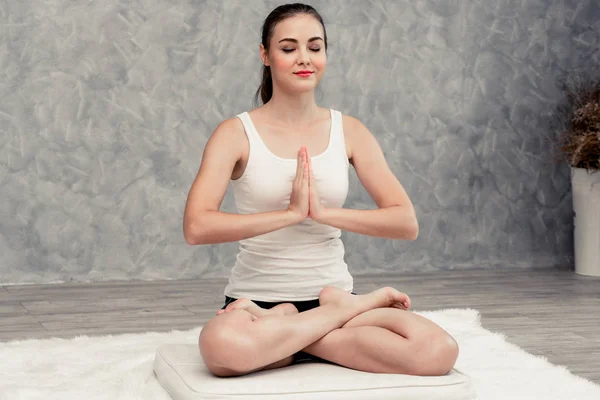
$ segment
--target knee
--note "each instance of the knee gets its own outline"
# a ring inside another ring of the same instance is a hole
[[[248,331],[243,326],[251,321],[250,317],[238,312],[231,312],[229,313],[220,315],[210,320],[202,329],[199,336],[199,347],[200,353],[206,366],[214,375],[222,377],[243,375],[249,371],[249,364],[252,359],[252,355],[248,352],[254,347],[247,342],[251,339],[242,333]]]
[[[416,349],[414,353],[417,358],[414,363],[414,375],[427,376],[439,376],[444,375],[450,372],[454,366],[459,354],[459,347],[454,338],[445,332],[427,335],[422,339],[415,342],[414,345]]]
[[[450,372],[454,366],[458,358],[459,352],[459,348],[458,344],[454,338],[450,334],[445,333],[440,340],[440,347],[441,368],[441,374],[446,374]]]

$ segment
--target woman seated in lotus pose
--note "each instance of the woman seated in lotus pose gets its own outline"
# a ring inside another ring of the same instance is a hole
[[[258,91],[264,105],[221,122],[206,144],[198,174],[189,191],[184,217],[184,235],[188,244],[195,245],[240,241],[240,248],[225,291],[225,304],[203,328],[199,337],[199,350],[209,370],[217,376],[237,376],[257,371],[283,367],[306,360],[331,363],[361,371],[418,375],[444,375],[452,369],[458,356],[458,344],[447,332],[431,321],[408,310],[411,304],[409,296],[391,287],[384,287],[367,294],[358,295],[353,292],[353,279],[344,260],[344,247],[340,238],[342,229],[362,234],[401,240],[414,240],[418,234],[418,225],[413,206],[405,191],[388,166],[378,142],[360,121],[337,111],[316,106],[314,92],[325,71],[327,38],[322,18],[313,7],[301,4],[289,4],[275,8],[264,21],[260,54],[263,64],[263,79]],[[348,192],[348,168],[352,163],[359,179],[378,206],[377,210],[355,210],[342,208]],[[230,179],[239,213],[219,212]]]

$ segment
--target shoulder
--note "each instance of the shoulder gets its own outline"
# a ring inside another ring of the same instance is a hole
[[[367,130],[365,126],[358,118],[348,115],[344,114],[340,112],[342,119],[343,128],[345,133],[350,135],[355,134],[360,134]]]
[[[215,129],[209,139],[207,145],[212,144],[216,145],[221,149],[240,155],[243,153],[245,146],[247,146],[247,139],[242,121],[236,115],[221,122]]]
[[[221,122],[216,128],[213,133],[213,136],[216,136],[229,139],[244,139],[246,135],[245,132],[244,126],[241,119],[236,115]]]
[[[233,135],[241,133],[244,134],[244,130],[243,125],[239,117],[237,115],[224,120],[219,123],[214,131],[213,135]]]
[[[346,141],[350,158],[352,158],[352,154],[354,153],[354,149],[359,149],[367,143],[365,142],[371,142],[375,140],[375,138],[364,124],[358,118],[341,113],[342,117],[342,121],[343,131]]]

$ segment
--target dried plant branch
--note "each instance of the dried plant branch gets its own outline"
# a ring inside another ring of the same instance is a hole
[[[560,159],[566,161],[573,167],[586,169],[591,173],[600,171],[600,76],[592,77],[587,74],[580,74],[574,76],[562,84],[566,96],[567,102],[558,108],[555,115],[562,124],[557,143]]]

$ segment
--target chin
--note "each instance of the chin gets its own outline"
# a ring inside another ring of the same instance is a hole
[[[320,81],[316,79],[312,79],[304,81],[289,80],[285,80],[279,84],[282,89],[286,92],[291,94],[300,95],[306,93],[313,92],[317,87]]]
[[[289,86],[290,91],[300,94],[313,91],[317,88],[318,84],[318,81],[312,81],[308,82],[299,82],[301,83],[296,82],[293,84]]]

